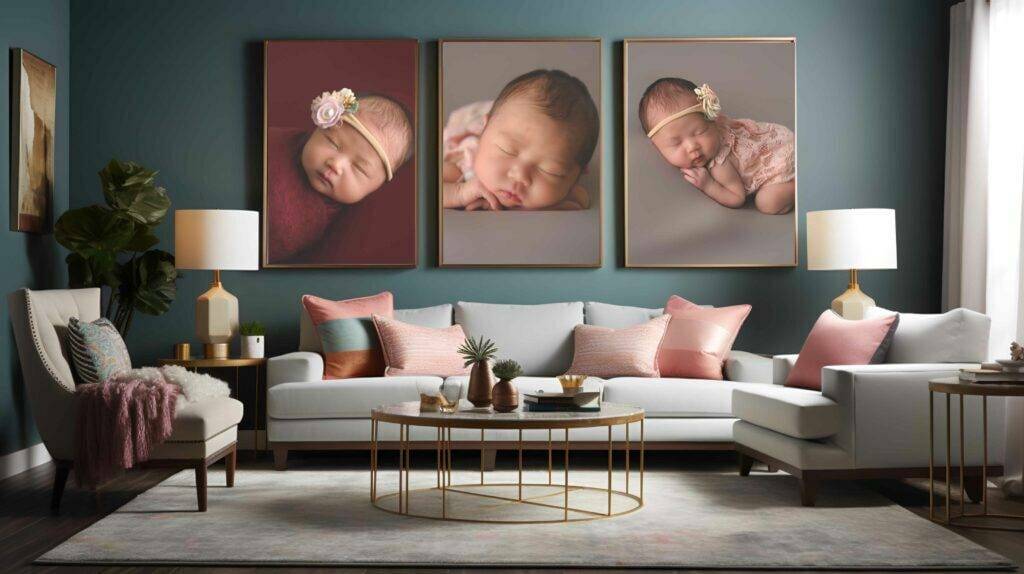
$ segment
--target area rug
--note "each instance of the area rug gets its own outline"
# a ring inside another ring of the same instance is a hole
[[[192,472],[178,473],[40,557],[37,563],[155,565],[189,565],[450,566],[776,569],[1012,569],[1012,562],[908,511],[877,494],[851,483],[829,483],[822,488],[817,508],[800,507],[794,478],[782,474],[741,477],[732,474],[649,471],[645,475],[644,504],[639,510],[613,518],[572,523],[516,525],[455,522],[401,516],[373,507],[369,501],[369,472],[317,470],[239,471],[234,489],[223,487],[223,473],[212,472],[208,513],[197,513]],[[607,479],[606,471],[574,471],[572,482],[601,487]],[[412,488],[434,486],[436,473],[428,470],[414,474]],[[394,472],[380,474],[380,492],[396,487]],[[493,472],[487,481],[516,481],[514,472]],[[455,473],[454,482],[479,480],[478,473]],[[526,481],[547,481],[547,472],[527,473]],[[413,499],[413,510],[430,502],[426,499]],[[638,476],[634,473],[631,488],[636,492]]]

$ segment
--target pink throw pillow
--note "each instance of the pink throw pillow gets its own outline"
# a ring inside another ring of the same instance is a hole
[[[669,299],[664,311],[672,317],[659,353],[659,367],[662,377],[671,377],[718,380],[723,379],[723,366],[741,327],[752,309],[748,304],[714,308],[702,307],[673,294]]]
[[[382,376],[385,366],[378,338],[370,317],[374,314],[390,317],[393,312],[393,297],[390,291],[371,296],[339,301],[333,301],[310,295],[304,295],[302,301],[320,338],[325,361],[324,380],[335,379]]]
[[[384,371],[385,376],[425,375],[443,377],[469,374],[470,369],[464,365],[465,361],[458,353],[458,349],[466,339],[462,326],[457,324],[446,328],[433,328],[414,325],[377,315],[373,315],[373,320],[382,345],[386,367]]]
[[[659,376],[658,363],[658,350],[671,318],[665,314],[643,324],[617,330],[612,328],[581,324],[576,326],[574,332],[574,358],[567,374],[575,374],[606,378],[620,376],[653,377]]]
[[[828,310],[821,314],[807,337],[794,366],[786,379],[785,386],[821,390],[821,371],[823,367],[835,365],[862,365],[879,363],[883,361],[898,323],[898,314],[873,319],[847,320]]]

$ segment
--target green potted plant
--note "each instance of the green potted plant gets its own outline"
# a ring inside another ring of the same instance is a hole
[[[98,287],[105,291],[104,317],[109,318],[123,336],[127,334],[135,310],[150,315],[161,315],[168,310],[176,295],[176,281],[179,276],[171,253],[154,248],[160,241],[153,231],[164,219],[171,205],[166,190],[154,183],[157,172],[134,163],[112,159],[99,173],[105,205],[94,205],[70,210],[61,215],[54,227],[56,241],[71,252],[66,258],[70,288]]]
[[[494,381],[490,362],[498,350],[495,344],[490,339],[485,340],[482,336],[477,339],[467,338],[458,350],[465,360],[465,367],[472,365],[467,392],[467,398],[475,407],[485,408],[491,405],[491,391]]]
[[[492,389],[492,407],[497,412],[509,412],[515,410],[519,404],[519,394],[512,381],[522,374],[522,369],[518,362],[510,359],[504,359],[496,363],[493,368],[494,376],[499,379]]]
[[[240,338],[240,356],[243,358],[264,358],[265,327],[258,321],[252,321],[239,324]]]

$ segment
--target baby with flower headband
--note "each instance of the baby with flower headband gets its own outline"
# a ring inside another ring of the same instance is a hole
[[[662,78],[649,85],[640,100],[639,115],[642,128],[652,143],[667,162],[680,170],[687,181],[719,204],[732,208],[740,208],[746,203],[748,195],[754,195],[754,206],[765,214],[784,214],[793,210],[795,199],[795,136],[791,130],[779,124],[743,119],[732,119],[721,113],[721,105],[715,92],[706,84],[699,86],[683,78]]]
[[[325,93],[313,99],[310,108],[313,130],[301,130],[272,128],[268,143],[268,209],[271,213],[268,246],[271,261],[295,261],[306,250],[319,243],[342,211],[361,202],[394,178],[397,171],[412,155],[414,147],[414,129],[410,114],[400,102],[383,95],[356,95],[350,88]]]

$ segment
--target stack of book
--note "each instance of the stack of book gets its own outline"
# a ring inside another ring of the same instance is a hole
[[[981,365],[981,368],[975,369],[961,369],[959,376],[960,381],[975,383],[1004,384],[1024,384],[1024,368],[1009,361],[1002,361],[999,363],[986,363]]]
[[[596,391],[583,391],[568,393],[546,393],[539,391],[535,393],[525,393],[523,398],[524,408],[527,412],[593,412],[600,411],[600,393]]]

